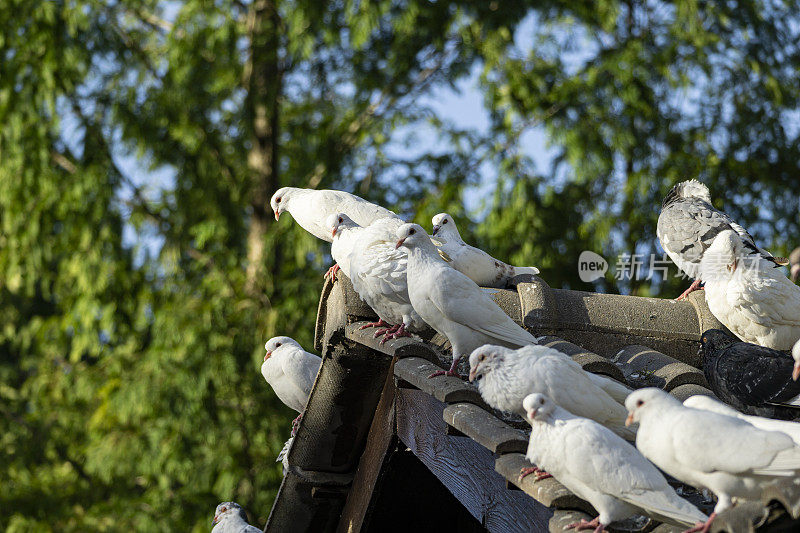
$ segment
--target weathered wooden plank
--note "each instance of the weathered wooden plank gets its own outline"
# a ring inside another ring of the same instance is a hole
[[[523,431],[512,428],[480,407],[467,403],[455,403],[447,406],[443,412],[444,420],[451,426],[466,436],[471,438],[494,453],[502,454],[516,452],[523,453],[527,448],[527,436]]]
[[[335,333],[329,340],[322,364],[288,457],[288,463],[310,471],[331,472],[353,472],[358,463],[391,362],[390,358],[344,338],[341,333]]]
[[[532,474],[520,481],[518,477],[521,469],[533,466],[522,453],[510,453],[499,456],[495,462],[495,470],[507,480],[518,487],[527,494],[544,505],[556,509],[579,509],[589,513],[595,512],[591,505],[575,495],[554,478],[548,478],[537,482]]]
[[[283,479],[264,529],[266,533],[282,533],[288,531],[303,533],[316,533],[334,531],[344,500],[339,497],[319,497],[320,488],[330,487],[332,494],[343,486],[348,480],[340,475],[328,475],[305,472],[295,467],[290,467]]]
[[[708,388],[708,384],[702,372],[696,368],[646,346],[638,345],[630,345],[619,351],[614,358],[615,362],[621,366],[626,378],[638,388],[646,386],[653,386],[669,391],[681,385],[692,384]]]
[[[474,385],[457,377],[441,375],[433,378],[428,378],[431,374],[442,369],[426,360],[415,357],[409,357],[397,361],[394,368],[395,376],[425,392],[433,396],[438,400],[447,403],[464,402],[476,405],[488,410],[489,408],[480,396],[480,394]]]
[[[374,350],[400,359],[408,357],[415,357],[425,359],[435,364],[440,362],[441,356],[435,348],[416,337],[403,337],[382,343],[382,337],[375,338],[375,334],[376,328],[361,329],[362,326],[369,322],[364,321],[348,324],[345,329],[345,336],[350,339]]]
[[[352,485],[339,521],[337,531],[343,533],[357,532],[361,531],[370,503],[375,497],[375,489],[388,449],[394,438],[395,430],[394,391],[394,376],[390,367],[384,386],[367,438],[366,445],[356,470]]]
[[[445,404],[422,391],[409,389],[398,389],[396,399],[398,436],[463,505],[476,518],[491,532],[518,532],[545,531],[552,511],[521,492],[506,489],[504,479],[494,472],[494,457],[487,449],[468,438],[448,436],[444,433],[446,425],[442,417]]]

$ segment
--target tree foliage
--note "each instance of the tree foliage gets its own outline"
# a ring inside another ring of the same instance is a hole
[[[539,266],[550,285],[589,288],[577,279],[576,257],[584,248],[599,251],[612,262],[617,253],[652,251],[659,200],[675,181],[696,177],[708,183],[721,205],[752,227],[762,242],[785,254],[798,221],[798,18],[790,3],[561,2],[384,0],[375,2],[83,0],[44,2],[9,0],[0,4],[0,444],[2,455],[0,503],[8,531],[204,530],[218,501],[236,499],[263,524],[281,478],[274,458],[288,432],[289,411],[278,402],[258,373],[265,339],[288,333],[308,348],[327,249],[288,220],[270,221],[269,196],[281,185],[349,189],[429,226],[431,215],[446,209],[455,216],[464,237],[510,262]],[[489,131],[459,127],[441,116],[429,97],[466,79],[477,69],[490,120]],[[538,168],[520,140],[531,127],[545,131],[555,157],[550,168]],[[594,288],[673,296],[681,282],[618,282],[609,276]],[[476,211],[464,207],[490,180],[497,184]]]

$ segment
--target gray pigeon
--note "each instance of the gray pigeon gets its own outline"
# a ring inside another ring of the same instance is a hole
[[[663,249],[680,270],[695,281],[678,299],[683,299],[691,292],[698,289],[701,282],[700,275],[700,262],[705,252],[719,233],[725,230],[733,230],[739,235],[743,242],[746,253],[759,255],[778,266],[786,264],[786,259],[776,258],[755,244],[753,237],[741,226],[725,213],[713,207],[708,187],[697,180],[689,180],[676,184],[664,198],[657,226],[657,235]]]
[[[232,502],[223,502],[218,505],[215,511],[215,516],[212,523],[214,526],[211,533],[261,533],[260,529],[248,524],[246,514],[239,504]]]

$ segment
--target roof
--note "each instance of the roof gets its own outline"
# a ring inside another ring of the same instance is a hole
[[[401,338],[381,344],[371,330],[359,330],[364,321],[376,318],[372,310],[357,296],[347,278],[340,272],[335,284],[326,280],[320,299],[314,345],[323,354],[323,363],[288,457],[289,467],[264,531],[360,531],[370,522],[370,503],[393,439],[400,439],[482,525],[489,531],[530,530],[533,521],[559,532],[564,524],[588,517],[593,510],[554,479],[518,481],[519,469],[530,465],[525,458],[527,425],[520,417],[488,408],[473,385],[455,377],[427,378],[433,371],[449,365],[448,340],[430,330],[417,338]],[[587,371],[609,375],[634,387],[659,386],[682,400],[694,394],[713,395],[699,369],[700,334],[710,328],[725,329],[711,314],[700,291],[690,294],[688,302],[553,289],[537,276],[519,277],[513,290],[487,289],[508,315],[537,335],[547,335],[542,343],[568,353]],[[762,503],[739,505],[715,519],[713,531],[771,531],[800,516],[800,507],[788,504],[800,500],[800,487],[775,489]],[[679,531],[676,527],[650,521],[624,523],[623,530]],[[708,511],[709,501],[691,487],[681,486],[680,491]]]

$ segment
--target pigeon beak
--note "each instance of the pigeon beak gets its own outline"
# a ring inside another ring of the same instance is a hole
[[[529,419],[533,420],[538,412],[538,409],[534,409],[532,410],[527,412],[527,415]]]
[[[217,524],[219,521],[219,516],[215,516],[213,520],[212,521],[212,526]]]
[[[276,221],[278,221],[280,216],[280,212],[276,209],[274,212],[274,216]]]
[[[434,235],[435,236],[437,232],[438,232],[441,227],[440,225],[434,225],[432,229],[432,235]]]
[[[396,244],[395,249],[396,249],[403,245],[405,238],[398,240]]]
[[[333,227],[335,228],[332,228],[332,237],[335,237],[337,232],[337,227]]]
[[[793,369],[792,378],[796,382],[800,376],[800,362],[796,362]]]
[[[628,427],[634,423],[634,419],[633,418],[634,416],[632,411],[628,416],[625,421],[625,426]]]
[[[475,369],[471,369],[469,375],[469,381],[472,382],[475,380],[476,376],[476,372],[477,368]]]
[[[264,357],[264,361],[266,361],[271,357],[272,353],[272,351],[267,351]]]

